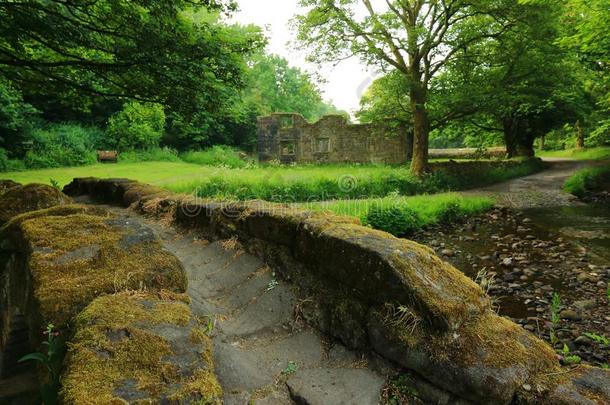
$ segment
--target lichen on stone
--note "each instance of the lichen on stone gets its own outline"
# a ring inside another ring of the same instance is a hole
[[[190,310],[180,295],[173,295],[174,300],[164,293],[158,294],[126,292],[99,297],[76,317],[76,333],[70,344],[61,394],[65,403],[76,404],[89,404],[92,397],[98,403],[180,403],[221,404],[222,391],[214,375],[210,340],[201,332]]]
[[[32,218],[19,224],[20,239],[27,243],[22,249],[29,253],[28,266],[32,278],[33,292],[43,320],[59,325],[67,324],[87,303],[103,293],[150,288],[171,290],[177,292],[185,292],[187,280],[183,268],[177,258],[163,249],[160,243],[148,229],[136,224],[92,215],[75,214],[64,216],[48,216]]]

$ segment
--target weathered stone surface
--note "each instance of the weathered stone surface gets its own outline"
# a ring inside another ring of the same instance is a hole
[[[308,405],[347,404],[370,405],[377,405],[380,400],[380,392],[385,380],[368,370],[354,369],[326,369],[299,370],[287,382],[291,396],[297,404]]]
[[[20,186],[22,184],[13,181],[11,180],[0,180],[0,194],[4,193],[7,190],[14,187]]]
[[[258,119],[258,137],[259,161],[277,160],[284,163],[329,162],[341,163],[350,162],[396,164],[405,163],[408,157],[412,139],[404,129],[398,129],[371,124],[349,124],[344,116],[338,115],[328,115],[323,117],[315,123],[309,124],[301,114],[278,113]]]
[[[516,391],[527,381],[539,373],[556,371],[559,367],[554,351],[547,345],[515,324],[490,312],[472,320],[455,331],[440,335],[427,332],[418,325],[416,320],[398,322],[389,315],[377,313],[371,314],[369,334],[374,349],[386,357],[392,359],[408,369],[413,370],[435,385],[462,398],[481,404],[509,404]]]
[[[222,390],[215,377],[209,338],[202,332],[186,303],[187,296],[165,294],[121,293],[97,298],[76,318],[75,332],[66,361],[66,370],[62,379],[62,396],[65,403],[74,405],[91,403],[93,397],[97,403],[129,403],[222,404]]]
[[[298,304],[298,316],[351,346],[365,346],[413,371],[440,390],[435,394],[451,393],[450,403],[509,404],[517,393],[521,399],[524,386],[530,387],[529,393],[551,391],[548,384],[539,388],[538,381],[545,376],[564,373],[552,348],[510,321],[499,317],[489,310],[489,301],[479,287],[456,270],[436,257],[431,250],[409,241],[394,238],[387,234],[362,227],[352,220],[257,202],[236,203],[200,202],[174,196],[158,200],[156,190],[145,191],[138,205],[144,198],[156,201],[147,213],[174,207],[177,224],[196,229],[212,240],[237,238],[246,251],[260,256],[278,275],[299,285],[301,298],[311,298],[318,303],[309,312],[304,301]],[[567,390],[573,395],[586,396],[572,383],[558,390]],[[257,377],[255,361],[251,359],[248,367],[254,381]],[[343,331],[358,329],[366,331],[359,336],[353,334],[343,335]],[[124,196],[119,192],[111,202],[122,205]],[[198,308],[209,308],[211,303],[196,302]],[[229,354],[239,350],[223,345]],[[214,288],[207,288],[206,295],[214,294]],[[87,189],[88,180],[78,186]],[[362,314],[372,314],[364,321]],[[446,395],[439,395],[441,401],[447,399]],[[601,403],[606,400],[600,392]]]
[[[22,186],[18,186],[10,188],[0,195],[0,225],[2,225],[15,216],[30,211],[48,208],[53,206],[70,204],[72,200],[54,187],[40,184],[30,184]]]
[[[517,403],[521,404],[552,405],[605,405],[610,404],[610,370],[605,370],[587,366],[580,366],[570,370],[566,370],[559,373],[545,374],[538,376],[533,383],[533,389],[529,392],[521,390],[518,394],[517,399]]]
[[[165,250],[150,231],[140,225],[111,218],[109,213],[98,208],[69,205],[65,205],[27,213],[15,217],[0,230],[0,245],[5,253],[2,257],[2,271],[0,275],[0,350],[4,348],[12,318],[20,314],[26,314],[31,347],[36,348],[42,338],[42,331],[50,322],[61,328],[68,326],[75,315],[92,300],[99,295],[129,289],[165,289],[177,292],[186,291],[186,276],[180,262]]]

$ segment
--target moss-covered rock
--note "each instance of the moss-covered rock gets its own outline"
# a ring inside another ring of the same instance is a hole
[[[9,189],[22,185],[12,180],[0,180],[0,195]]]
[[[178,259],[163,248],[150,229],[127,220],[82,214],[73,214],[65,216],[44,216],[31,218],[20,222],[12,237],[17,243],[16,249],[27,254],[26,267],[31,278],[32,295],[44,323],[66,324],[86,305],[98,295],[123,290],[149,288],[184,292],[186,288],[186,275]]]
[[[532,381],[542,373],[553,373],[559,371],[559,364],[556,355],[551,347],[516,324],[489,311],[469,321],[453,332],[438,334],[431,334],[421,325],[417,315],[395,311],[384,312],[376,311],[370,315],[369,334],[374,349],[386,357],[392,359],[408,369],[413,370],[437,386],[462,398],[481,404],[497,405],[510,403],[517,391],[525,384]]]
[[[76,334],[70,345],[62,382],[63,386],[61,394],[65,403],[77,405],[94,403],[127,403],[222,404],[222,390],[215,377],[210,340],[201,330],[182,296],[173,294],[120,293],[96,298],[76,319]]]
[[[517,395],[515,403],[521,405],[605,405],[610,404],[610,370],[606,370],[588,366],[580,365],[554,373],[540,373],[529,385],[527,390],[522,388]]]
[[[30,211],[38,210],[60,205],[72,204],[72,200],[60,191],[53,187],[47,185],[37,184],[30,184],[22,186],[18,186],[10,188],[0,196],[0,226],[15,216]]]

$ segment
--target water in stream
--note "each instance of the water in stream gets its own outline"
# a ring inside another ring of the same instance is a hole
[[[456,227],[431,229],[416,235],[415,239],[434,248],[440,256],[475,280],[480,272],[495,279],[489,291],[497,306],[499,313],[511,318],[542,338],[549,339],[551,313],[550,304],[554,294],[560,294],[563,314],[559,332],[561,344],[567,343],[572,351],[590,363],[605,364],[610,362],[610,345],[598,345],[587,341],[582,335],[589,333],[610,337],[610,298],[607,285],[610,280],[610,207],[581,205],[570,207],[539,208],[520,211],[516,210],[498,209]]]

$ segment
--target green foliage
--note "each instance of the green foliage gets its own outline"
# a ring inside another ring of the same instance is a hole
[[[75,124],[49,124],[49,125],[32,130],[27,138],[33,142],[32,149],[27,152],[24,159],[25,165],[29,168],[43,168],[88,165],[96,162],[96,144],[102,139],[103,135],[102,131],[94,127],[86,127]]]
[[[45,332],[47,340],[42,343],[47,347],[46,354],[38,352],[26,355],[19,359],[19,362],[32,361],[36,361],[42,364],[46,369],[48,373],[48,381],[41,386],[41,394],[42,400],[45,405],[55,405],[58,401],[58,393],[60,385],[60,374],[65,353],[65,342],[60,336],[59,332],[56,331],[54,325],[49,324]]]
[[[21,171],[26,169],[25,163],[23,161],[16,159],[10,159],[5,149],[0,148],[0,172],[17,171]]]
[[[231,147],[227,146],[218,145],[206,150],[198,151],[191,151],[181,154],[180,157],[185,162],[203,165],[223,167],[234,168],[243,168],[247,166],[248,162],[240,157],[238,151]]]
[[[411,385],[408,375],[404,374],[399,374],[389,380],[384,391],[383,403],[386,405],[400,405],[412,403],[414,397],[418,396],[417,392]]]
[[[560,353],[562,354],[564,363],[569,365],[574,364],[579,364],[582,360],[579,356],[575,355],[571,355],[568,347],[565,343]]]
[[[587,192],[598,190],[602,183],[610,182],[610,166],[602,167],[589,168],[581,170],[567,179],[563,186],[564,191],[579,197],[584,197]]]
[[[124,104],[123,109],[115,114],[109,119],[107,132],[117,149],[122,151],[138,149],[142,149],[158,147],[165,128],[165,114],[162,106],[158,104],[146,103],[132,101]]]
[[[173,149],[166,147],[161,148],[157,147],[149,148],[144,150],[130,151],[120,153],[119,158],[120,163],[147,162],[180,162],[181,160],[178,155],[178,152]]]
[[[286,376],[294,374],[298,369],[298,365],[294,362],[293,361],[289,361],[286,367],[282,372],[282,374],[286,375]]]
[[[377,198],[354,200],[343,200],[297,204],[299,207],[316,211],[330,211],[339,215],[358,217],[363,223],[367,223],[367,216],[373,206],[382,211],[406,208],[411,212],[416,213],[418,227],[414,230],[441,223],[446,223],[447,219],[446,211],[447,207],[458,206],[458,219],[482,213],[492,208],[494,204],[493,200],[483,197],[464,197],[452,193],[446,194],[427,195],[408,197],[402,197],[394,195],[384,198]]]
[[[584,333],[584,337],[585,336],[589,338],[595,342],[598,343],[605,345],[610,345],[610,339],[602,335],[600,335],[593,333]]]
[[[398,206],[385,206],[378,204],[373,204],[369,210],[364,220],[365,224],[369,225],[376,229],[382,230],[397,236],[401,236],[409,234],[421,228],[422,221],[417,212],[406,205]]]

